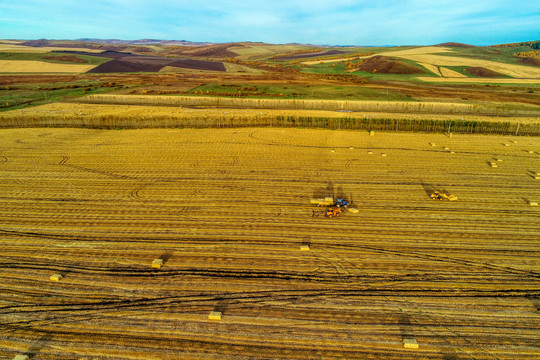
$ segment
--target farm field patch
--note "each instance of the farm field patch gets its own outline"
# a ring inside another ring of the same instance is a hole
[[[372,55],[356,58],[359,59],[366,59],[381,55],[407,59],[415,62],[425,67],[436,75],[451,78],[462,78],[464,75],[444,67],[447,66],[457,66],[482,67],[511,77],[524,79],[516,82],[528,83],[528,79],[536,79],[540,78],[540,69],[533,67],[504,62],[495,61],[487,59],[480,59],[471,57],[461,56],[450,48],[434,46],[427,46],[401,50],[396,50],[392,49],[380,51]],[[301,64],[308,65],[313,65],[340,62],[353,60],[354,58],[343,56],[342,58],[314,61],[305,61]],[[482,79],[468,79],[468,82],[483,82]],[[430,81],[437,81],[435,78]],[[441,66],[440,70],[436,68]]]
[[[440,67],[440,71],[443,77],[448,78],[463,78],[467,76],[458,72],[444,67]]]
[[[0,60],[0,73],[81,73],[86,72],[94,68],[96,65],[67,64],[54,63],[42,61],[12,60]]]
[[[510,76],[518,78],[540,78],[540,69],[528,66],[519,65],[480,59],[461,57],[447,56],[443,53],[450,53],[450,49],[438,47],[424,47],[419,49],[390,51],[383,54],[386,56],[393,56],[400,57],[419,62],[442,66],[461,66],[482,67]]]
[[[0,316],[0,357],[9,359],[31,350],[34,358],[64,360],[82,357],[112,359],[185,359],[344,358],[507,359],[540,357],[540,252],[540,207],[528,205],[531,200],[540,200],[540,191],[533,173],[540,172],[540,143],[537,137],[381,133],[296,129],[185,129],[105,130],[39,128],[41,129],[0,129],[0,277],[2,284]],[[310,205],[310,198],[325,196],[344,197],[360,210],[330,219],[323,217],[321,208]],[[435,190],[457,195],[457,202],[434,201],[428,197]],[[416,340],[419,349],[403,348],[404,339]],[[161,268],[152,267],[153,259],[163,259]],[[208,319],[211,312],[222,314],[221,319]],[[53,274],[63,275],[57,282],[49,280]],[[497,169],[488,165],[497,160]]]

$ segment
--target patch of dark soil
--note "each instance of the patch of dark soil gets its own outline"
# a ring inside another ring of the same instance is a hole
[[[478,46],[476,46],[462,43],[452,42],[445,42],[447,43],[443,43],[435,45],[433,46],[448,47],[455,47],[470,48],[474,48]]]
[[[129,54],[129,55],[113,52],[106,52],[99,56],[110,57],[114,59],[106,63],[102,64],[91,70],[88,73],[145,72],[157,72],[166,66],[171,66],[183,68],[212,71],[226,71],[225,66],[220,62],[190,59],[175,59],[152,56],[137,55]]]
[[[73,55],[65,55],[61,56],[43,56],[43,59],[55,61],[67,62],[78,63],[88,63],[88,61],[77,57]]]
[[[339,50],[327,50],[329,51],[325,51],[310,53],[302,53],[279,57],[275,57],[272,59],[279,60],[288,60],[306,58],[317,57],[324,56],[342,54],[346,52]]]
[[[520,57],[519,60],[522,63],[527,65],[536,66],[540,66],[540,60],[539,58],[527,57]]]
[[[141,56],[135,56],[131,55],[117,58],[102,64],[88,71],[88,73],[105,73],[138,72],[157,72],[167,65],[172,61],[168,59],[157,58]]]
[[[212,45],[193,48],[194,47],[187,47],[173,51],[172,53],[179,55],[183,55],[191,57],[218,58],[229,58],[238,56],[239,55],[227,49],[233,46],[239,46],[236,44],[220,44],[218,45]]]
[[[181,60],[177,60],[169,64],[168,66],[172,66],[182,68],[201,70],[212,71],[226,71],[224,64],[220,62],[200,60],[188,59],[183,59]]]
[[[467,72],[474,76],[492,78],[507,77],[507,75],[482,67],[470,67],[466,69]]]
[[[382,73],[389,74],[423,74],[428,72],[421,68],[396,59],[379,55],[364,60],[357,69],[361,71],[370,72]]]

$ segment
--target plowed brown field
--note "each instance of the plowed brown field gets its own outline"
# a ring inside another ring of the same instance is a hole
[[[458,136],[367,133],[323,130],[246,128],[162,130],[0,129],[0,358],[11,359],[19,353],[38,359],[506,359],[540,359],[540,207],[528,205],[527,200],[540,200],[540,183],[532,174],[540,171],[539,138],[484,136]],[[361,212],[332,219],[323,218],[320,209],[309,205],[311,196],[346,196]],[[455,202],[432,201],[428,196],[432,190],[446,191],[459,197]],[[403,338],[415,338],[420,349],[404,349]],[[207,320],[211,310],[223,312],[222,320]],[[166,260],[161,270],[150,267],[156,257]],[[65,276],[58,283],[48,280],[53,273]],[[310,244],[311,251],[300,251],[301,244]],[[500,158],[497,169],[488,165]]]

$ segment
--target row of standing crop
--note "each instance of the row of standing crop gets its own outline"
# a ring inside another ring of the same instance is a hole
[[[494,121],[452,120],[368,118],[342,117],[274,116],[269,115],[245,116],[207,116],[202,117],[192,116],[156,116],[92,115],[88,116],[77,115],[33,114],[22,117],[8,117],[0,116],[0,127],[5,128],[30,127],[73,127],[115,129],[162,128],[220,128],[243,127],[298,127],[340,130],[388,131],[397,132],[419,132],[483,134],[517,135],[540,136],[540,123],[526,124]]]
[[[337,111],[355,111],[378,112],[412,113],[449,114],[487,114],[496,116],[521,115],[540,115],[540,106],[519,106],[504,104],[477,104],[409,101],[411,102],[373,101],[318,100],[310,99],[271,99],[212,97],[194,96],[155,96],[133,95],[118,95],[98,94],[76,99],[77,103],[101,104],[142,105],[173,106],[198,106],[221,107],[253,108],[268,109],[303,109]]]

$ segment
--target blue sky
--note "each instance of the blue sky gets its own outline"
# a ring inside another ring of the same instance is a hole
[[[428,45],[451,41],[480,45],[540,40],[540,0],[431,0],[257,0],[253,1],[241,0],[87,0],[0,0],[0,39],[73,39],[87,37],[130,40],[145,38],[218,42],[247,41],[275,43],[288,43],[292,42],[335,45]]]

